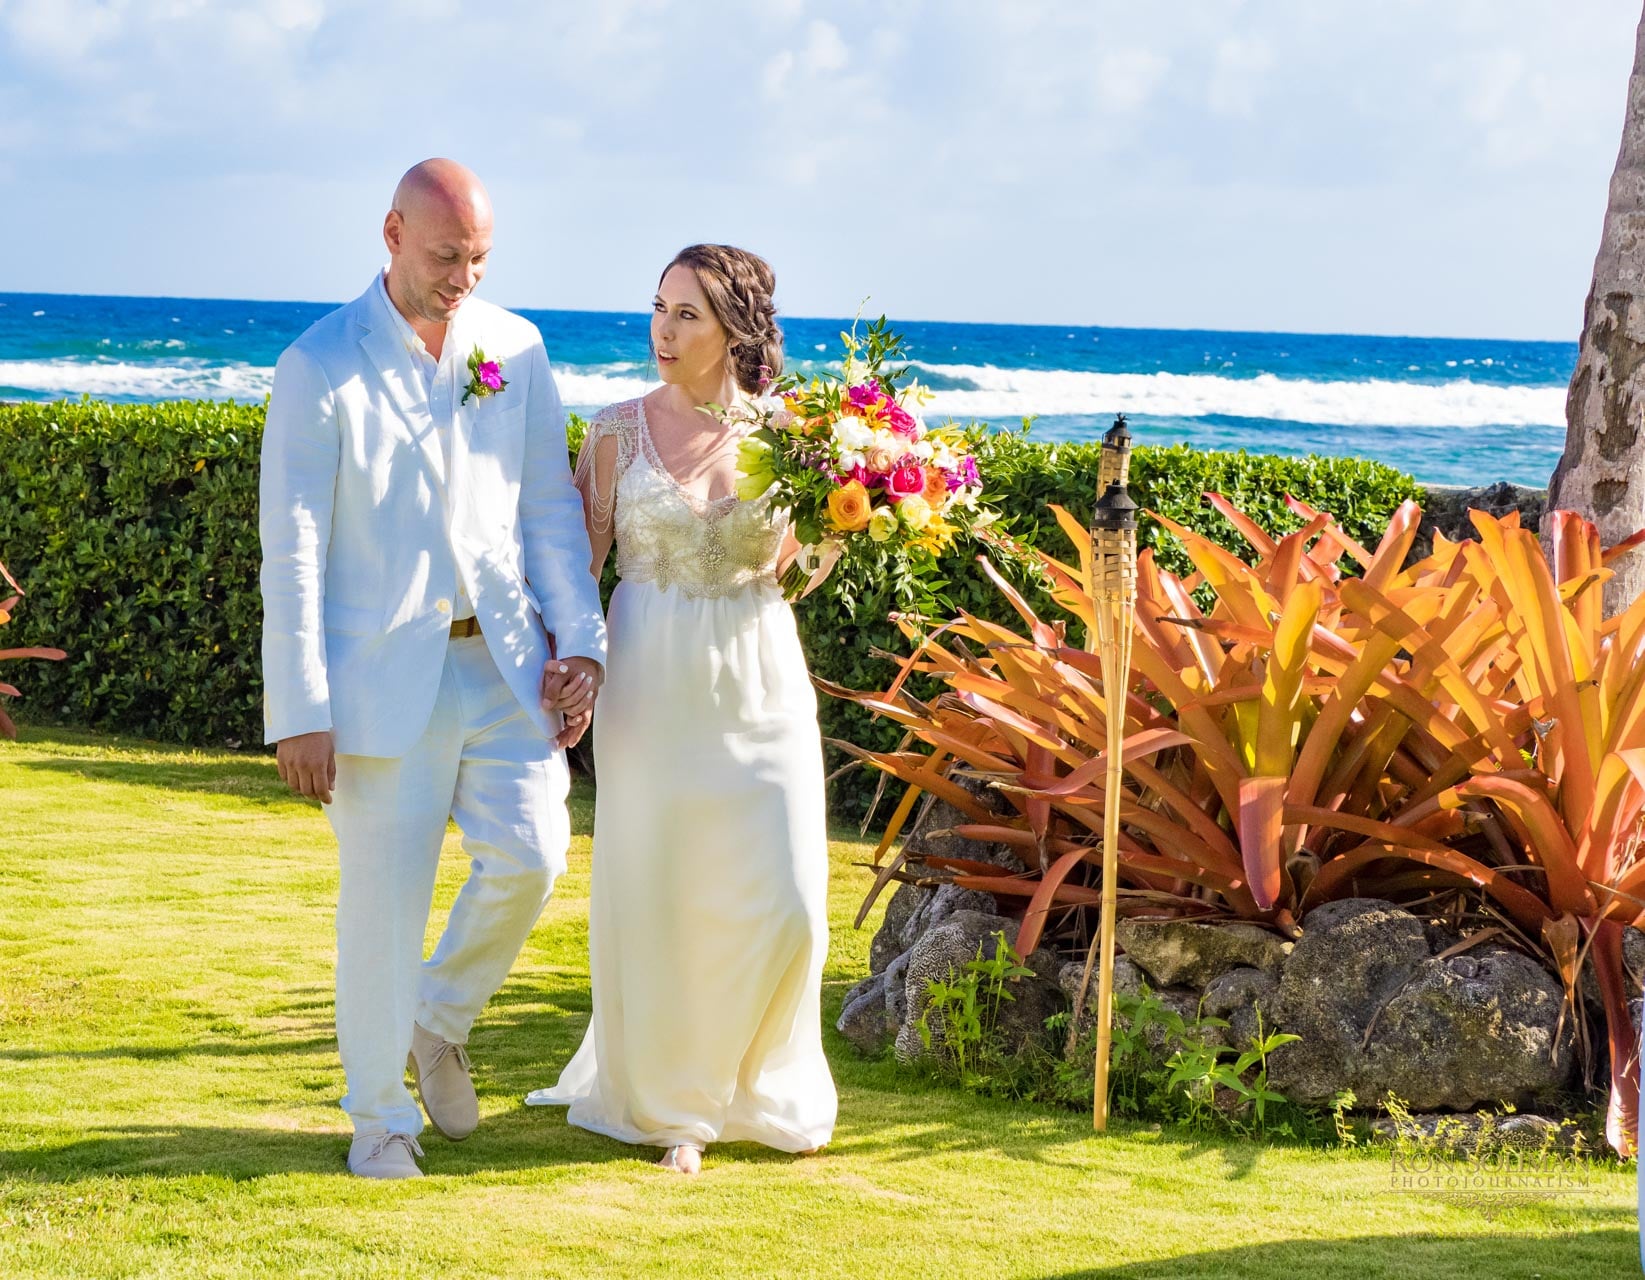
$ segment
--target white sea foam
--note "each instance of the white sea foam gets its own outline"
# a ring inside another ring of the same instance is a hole
[[[586,408],[603,406],[642,395],[657,384],[657,380],[630,373],[595,373],[576,368],[559,367],[556,371],[556,380],[564,403],[569,406]]]
[[[1116,374],[932,364],[919,367],[924,375],[969,385],[938,391],[926,414],[1005,423],[1026,415],[1105,415],[1119,411],[1146,416],[1193,418],[1216,415],[1348,426],[1478,427],[1492,425],[1558,426],[1564,422],[1564,388],[1499,386],[1459,379],[1431,385],[1390,380],[1318,381],[1279,378],[1269,373],[1243,380],[1210,374]],[[0,361],[0,385],[40,395],[261,399],[272,387],[273,368],[182,359],[149,363],[78,360]],[[583,410],[642,395],[657,383],[649,368],[631,361],[555,368],[563,402]]]
[[[1317,381],[1280,378],[1268,373],[1244,380],[1206,374],[1113,374],[1050,370],[999,369],[988,365],[919,365],[925,374],[970,384],[970,388],[938,390],[929,413],[996,421],[1031,414],[1106,414],[1112,412],[1187,418],[1219,415],[1349,426],[1412,426],[1561,425],[1564,421],[1565,388],[1500,386],[1463,379],[1431,384],[1376,379],[1363,381]]]
[[[164,363],[58,360],[0,361],[0,387],[54,395],[77,396],[82,394],[159,399],[188,398],[256,400],[267,394],[273,383],[272,367],[212,364],[203,361]]]

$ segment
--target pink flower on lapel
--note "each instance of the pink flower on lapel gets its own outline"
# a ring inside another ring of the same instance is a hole
[[[482,398],[502,392],[508,384],[502,377],[502,361],[487,359],[482,349],[476,346],[468,357],[467,363],[471,376],[464,393],[461,403],[465,405],[470,397]]]

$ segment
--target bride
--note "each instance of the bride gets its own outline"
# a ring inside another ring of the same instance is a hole
[[[709,1143],[748,1140],[793,1153],[826,1144],[836,1116],[836,1092],[821,1045],[820,984],[827,943],[827,854],[822,762],[815,700],[792,615],[776,583],[777,563],[796,550],[769,498],[741,502],[735,494],[737,433],[703,410],[754,393],[782,368],[781,332],[774,320],[774,273],[760,257],[730,246],[696,245],[681,251],[663,273],[653,305],[651,340],[663,385],[641,398],[611,406],[593,418],[576,469],[598,576],[615,539],[620,580],[610,604],[608,674],[594,712],[597,789],[589,934],[594,1015],[581,1046],[554,1086],[528,1095],[531,1105],[569,1105],[568,1122],[625,1142],[665,1147],[663,1167],[694,1174]]]

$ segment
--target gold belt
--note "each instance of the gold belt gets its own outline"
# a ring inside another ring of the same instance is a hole
[[[470,617],[461,620],[453,621],[450,627],[450,637],[455,638],[466,638],[480,634],[480,626],[476,617]]]

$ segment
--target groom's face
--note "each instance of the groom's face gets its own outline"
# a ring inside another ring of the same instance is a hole
[[[391,272],[395,301],[432,325],[448,323],[485,273],[492,237],[492,221],[489,205],[479,201],[447,202],[424,201],[389,213],[383,232],[392,257]]]

